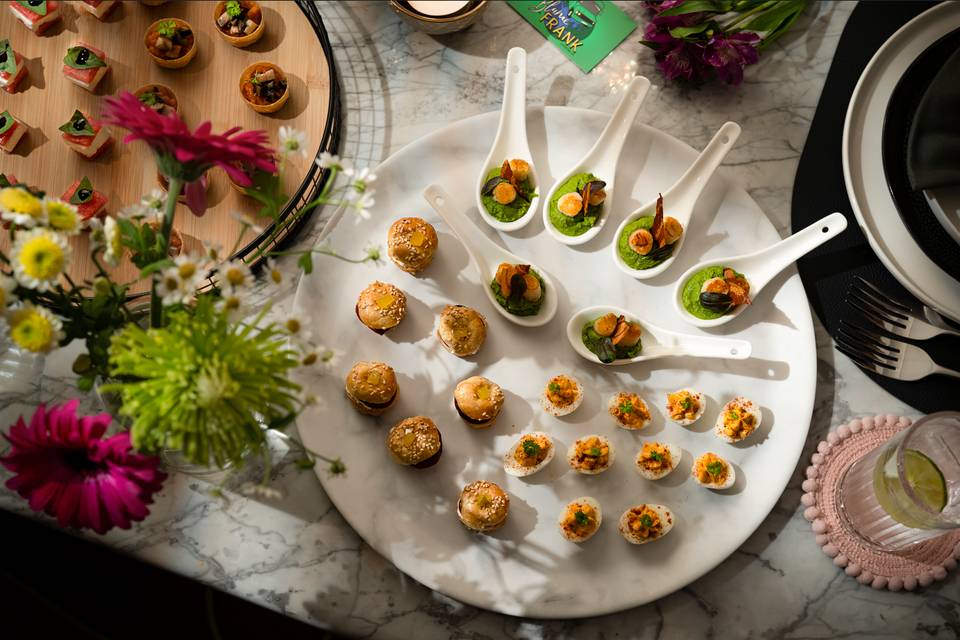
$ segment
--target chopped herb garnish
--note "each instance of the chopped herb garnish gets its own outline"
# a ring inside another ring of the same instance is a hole
[[[642,526],[649,528],[653,525],[653,519],[647,514],[642,514],[640,518],[640,522]]]
[[[582,511],[578,509],[574,514],[574,518],[577,524],[584,526],[590,524],[590,518]]]
[[[683,409],[688,410],[692,407],[692,401],[690,397],[686,395],[681,402],[681,405]]]
[[[734,421],[739,420],[740,417],[737,411],[729,411],[728,414],[729,419]]]
[[[650,452],[650,458],[655,461],[659,462],[663,460],[663,456],[659,453],[654,450]]]
[[[533,440],[529,439],[525,439],[522,443],[522,449],[525,455],[531,457],[535,457],[541,452],[542,448],[540,444]]]
[[[723,462],[719,461],[715,461],[708,464],[706,467],[707,470],[710,475],[716,477],[723,473],[725,466]]]
[[[159,22],[157,29],[157,33],[161,36],[170,39],[172,39],[176,36],[177,26],[176,21],[170,20]]]
[[[146,106],[153,106],[158,104],[161,102],[157,93],[152,90],[147,91],[142,93],[137,97],[139,101]]]
[[[627,414],[632,413],[634,408],[631,400],[627,399],[618,406],[619,412]]]
[[[586,451],[586,455],[593,457],[599,457],[601,454],[601,449],[598,447],[591,447]]]
[[[231,18],[235,18],[240,17],[243,12],[243,9],[239,1],[235,0],[228,0],[225,5],[225,10]]]
[[[560,391],[560,385],[554,382],[550,382],[548,386],[548,390],[553,393],[556,393]]]

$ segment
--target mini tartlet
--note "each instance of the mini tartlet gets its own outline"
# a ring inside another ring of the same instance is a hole
[[[259,3],[248,0],[229,0],[217,2],[214,8],[213,19],[218,32],[221,37],[235,47],[242,48],[257,42],[265,32],[265,22],[263,13]]]
[[[508,494],[494,482],[479,480],[466,485],[461,492],[457,507],[457,514],[461,522],[470,530],[482,533],[489,533],[501,527],[506,521],[509,511],[510,500]]]
[[[635,460],[635,466],[638,473],[644,478],[650,480],[658,480],[668,475],[678,466],[682,453],[680,448],[670,443],[652,442],[644,442]]]
[[[348,373],[345,380],[345,394],[357,411],[364,415],[377,416],[381,415],[396,403],[399,393],[399,387],[394,370],[386,363],[360,361],[355,364]]]
[[[439,460],[442,453],[442,438],[439,430],[431,419],[423,416],[417,416],[404,419],[391,428],[386,441],[387,448],[395,462],[401,465],[422,469],[435,465]]]
[[[454,405],[463,421],[473,428],[485,428],[493,425],[501,412],[504,401],[504,395],[500,386],[493,382],[481,376],[474,376],[461,381],[454,390]]]
[[[374,281],[360,293],[355,308],[356,315],[363,324],[376,333],[382,334],[398,325],[404,317],[406,312],[406,296],[400,289],[393,285],[379,281]]]
[[[700,485],[711,489],[724,490],[734,485],[736,478],[735,468],[727,460],[718,455],[708,451],[696,459],[692,468],[691,475]]]
[[[570,542],[579,543],[585,542],[595,535],[602,523],[602,513],[600,505],[593,497],[583,496],[570,501],[561,513],[558,522],[561,535]]]
[[[180,18],[166,18],[156,21],[149,26],[144,36],[144,45],[148,53],[155,63],[164,68],[175,69],[185,67],[196,56],[198,49],[195,36],[190,24]]]
[[[571,468],[579,473],[589,475],[598,475],[611,467],[614,461],[615,452],[612,443],[602,435],[592,434],[577,439],[570,447],[568,451],[568,462]]]
[[[289,86],[286,76],[282,69],[273,63],[262,61],[249,65],[241,74],[239,84],[240,93],[245,102],[255,111],[259,113],[272,113],[281,109],[289,98],[290,93]]]
[[[703,415],[706,404],[702,394],[688,389],[683,389],[667,394],[665,407],[667,416],[674,422],[683,426],[688,426],[696,422]]]
[[[753,402],[746,398],[738,396],[725,404],[717,418],[714,432],[717,437],[728,443],[740,442],[748,437],[760,426],[762,419],[762,414]]]
[[[640,430],[647,426],[651,420],[649,409],[643,399],[638,394],[632,393],[620,392],[613,395],[608,402],[608,412],[616,426],[629,430]]]
[[[449,305],[441,312],[436,335],[442,346],[451,353],[459,357],[466,357],[476,354],[485,341],[487,330],[487,324],[484,316],[472,308],[461,305]]]
[[[572,376],[561,374],[550,379],[547,384],[541,397],[541,405],[546,412],[556,417],[566,416],[574,412],[581,405],[583,398],[583,389],[579,382]]]
[[[674,522],[673,515],[667,507],[657,504],[639,504],[630,508],[623,513],[619,522],[619,530],[622,536],[629,542],[633,544],[645,544],[663,537],[672,529]]]
[[[140,87],[133,93],[142,104],[156,111],[162,115],[167,115],[172,112],[179,113],[179,102],[173,90],[166,86],[158,83],[151,83]]]
[[[507,474],[518,477],[524,477],[534,474],[546,467],[553,460],[555,453],[555,447],[553,441],[548,434],[541,432],[531,432],[520,436],[507,452],[504,457],[504,469]]]
[[[388,256],[402,270],[415,275],[429,266],[432,261],[438,245],[438,238],[434,227],[421,218],[415,217],[406,217],[396,220],[390,227],[387,240]]]

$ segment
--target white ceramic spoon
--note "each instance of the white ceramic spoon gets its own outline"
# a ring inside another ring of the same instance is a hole
[[[739,360],[748,358],[753,350],[750,342],[736,339],[682,334],[661,328],[624,309],[611,306],[593,306],[578,311],[570,319],[567,326],[567,337],[572,347],[580,356],[594,363],[616,366],[648,361],[666,357],[689,356],[703,358],[734,359]],[[601,363],[597,356],[584,345],[582,339],[582,330],[584,325],[608,313],[625,316],[628,320],[639,322],[642,328],[641,340],[643,346],[639,356],[629,359],[619,359],[609,363]]]
[[[507,319],[520,326],[531,327],[541,326],[549,322],[555,316],[558,306],[558,295],[552,279],[547,272],[540,267],[505,250],[490,240],[472,223],[462,214],[451,209],[452,201],[449,195],[439,186],[431,184],[424,189],[423,194],[428,203],[459,238],[474,262],[480,276],[481,285],[492,306]],[[540,276],[544,284],[544,292],[545,298],[537,314],[530,316],[518,316],[510,313],[497,302],[490,287],[498,266],[503,262],[513,264],[529,264]]]
[[[704,188],[740,135],[741,127],[733,122],[725,122],[698,157],[684,173],[670,188],[663,192],[664,216],[673,216],[683,227],[683,233],[677,241],[669,258],[653,268],[641,270],[632,268],[622,258],[618,249],[620,238],[626,226],[643,216],[654,216],[656,211],[656,198],[644,205],[628,216],[619,226],[615,234],[612,249],[615,264],[625,273],[637,279],[648,279],[660,274],[669,267],[678,255],[689,232],[690,223],[695,205]]]
[[[649,80],[641,75],[632,80],[606,126],[593,146],[579,162],[557,180],[546,196],[543,208],[543,219],[545,227],[552,237],[563,244],[574,245],[586,243],[599,233],[610,216],[614,190],[617,164],[622,147],[650,85]],[[572,176],[580,173],[591,173],[606,183],[605,189],[606,197],[601,214],[594,226],[581,235],[569,236],[560,233],[551,222],[549,214],[550,204],[558,188]]]
[[[476,190],[476,202],[482,218],[489,226],[501,231],[515,231],[527,225],[535,216],[540,200],[539,192],[540,188],[527,138],[525,117],[526,63],[526,51],[518,46],[510,49],[507,56],[503,99],[498,128],[492,147],[481,169]],[[481,191],[487,180],[486,175],[495,167],[500,167],[504,160],[517,159],[525,160],[530,165],[530,181],[537,190],[537,195],[532,198],[528,210],[517,220],[510,222],[503,222],[489,214],[482,200]]]
[[[680,316],[690,324],[700,327],[713,327],[725,324],[752,305],[739,305],[726,314],[716,319],[701,319],[689,313],[683,305],[682,296],[685,284],[697,272],[709,266],[720,266],[732,268],[745,276],[750,286],[749,294],[751,299],[756,299],[765,285],[784,269],[801,257],[839,234],[847,227],[847,220],[843,214],[835,212],[802,230],[760,251],[739,256],[705,260],[691,267],[678,279],[674,294],[674,304]]]

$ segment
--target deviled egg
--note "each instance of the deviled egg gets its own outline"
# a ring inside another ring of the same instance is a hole
[[[707,452],[697,458],[693,466],[691,474],[698,483],[707,488],[721,490],[730,488],[735,482],[736,476],[734,467],[725,459],[711,452]]]
[[[762,415],[758,407],[749,399],[738,396],[724,405],[717,419],[715,429],[715,435],[726,442],[733,443],[744,440],[760,426]]]
[[[637,472],[644,478],[650,480],[658,480],[670,474],[678,465],[682,454],[680,448],[670,443],[652,442],[644,442],[635,460]]]
[[[638,394],[621,392],[611,396],[608,405],[608,413],[618,427],[629,430],[641,430],[649,424],[651,418],[649,409],[645,402]]]
[[[545,411],[553,416],[560,417],[568,415],[575,411],[583,401],[583,390],[579,382],[572,376],[561,374],[550,379],[541,397],[541,404]]]
[[[521,436],[504,456],[504,470],[510,475],[521,477],[529,476],[543,469],[554,457],[555,449],[552,439],[544,432],[532,432]]]
[[[639,504],[626,510],[622,515],[619,522],[619,530],[622,536],[629,542],[633,544],[644,544],[659,539],[665,535],[672,529],[674,522],[673,514],[667,507],[657,504]]]
[[[702,393],[687,389],[682,389],[675,392],[667,394],[666,403],[666,410],[667,414],[672,421],[683,426],[688,426],[696,422],[703,415],[706,405]]]
[[[599,474],[607,470],[614,463],[614,447],[607,438],[596,434],[592,434],[577,439],[570,447],[568,451],[568,462],[572,469],[582,474],[593,475]]]
[[[573,543],[581,543],[591,538],[599,529],[602,522],[602,514],[600,505],[593,497],[585,496],[574,499],[568,503],[560,515],[558,524],[562,536]]]

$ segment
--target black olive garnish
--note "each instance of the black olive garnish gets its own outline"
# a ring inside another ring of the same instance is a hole
[[[89,50],[85,48],[81,48],[78,52],[76,58],[76,62],[79,66],[87,63],[89,59],[90,54]]]
[[[0,129],[1,129],[6,126],[7,122],[7,120],[6,116],[0,116]]]
[[[77,195],[80,200],[84,202],[88,200],[92,195],[91,190],[87,189],[80,189],[77,191]]]
[[[700,303],[706,309],[719,313],[725,313],[731,309],[734,305],[730,296],[724,293],[708,292],[701,292],[699,297]]]
[[[2,64],[6,63],[8,59],[8,55],[6,51],[2,51],[1,53],[0,51],[0,64]]]
[[[88,125],[85,118],[78,118],[73,124],[74,130],[78,131],[82,131],[86,129]]]
[[[42,5],[45,0],[28,0],[28,5],[32,7],[37,7]]]

